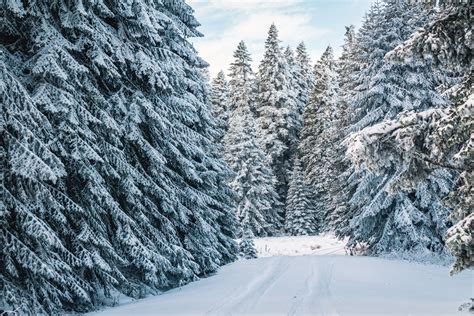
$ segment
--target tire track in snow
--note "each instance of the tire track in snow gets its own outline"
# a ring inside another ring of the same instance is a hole
[[[261,283],[261,285],[257,288],[244,300],[243,304],[238,304],[240,312],[235,315],[243,314],[248,312],[252,312],[252,310],[267,293],[277,282],[283,274],[287,271],[290,264],[290,257],[281,257],[281,261],[280,261],[278,266],[275,270],[273,274],[266,282]]]
[[[292,316],[303,315],[304,311],[303,309],[308,309],[309,300],[311,299],[312,285],[316,283],[315,266],[313,263],[313,259],[310,262],[310,272],[308,276],[305,280],[304,285],[300,290],[298,290],[295,296],[297,299],[292,305],[287,315]]]
[[[327,264],[322,266],[323,267],[319,270],[319,274],[317,290],[314,297],[317,301],[317,305],[319,309],[322,316],[330,315],[331,316],[339,316],[335,307],[335,306],[330,288],[334,266],[332,262],[328,262]]]
[[[263,274],[244,287],[240,287],[232,293],[230,297],[222,298],[226,301],[217,304],[204,314],[208,316],[215,315],[240,315],[248,311],[257,304],[261,297],[265,295],[269,288],[274,285],[277,280],[284,272],[289,265],[288,258],[284,257],[280,257],[277,262],[266,268]]]
[[[315,262],[316,258],[309,261],[310,266],[310,272],[303,287],[295,294],[298,299],[293,303],[286,316],[318,315],[324,316],[328,315],[333,316],[338,316],[332,297],[330,286],[332,279],[333,264],[329,263],[323,266],[323,268],[316,272],[316,266]]]

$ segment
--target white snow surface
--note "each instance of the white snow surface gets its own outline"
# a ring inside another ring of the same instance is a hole
[[[126,302],[122,305],[89,315],[181,315],[185,316],[204,315],[210,316],[239,315],[328,315],[334,316],[405,315],[447,316],[470,315],[458,311],[458,307],[474,295],[474,271],[466,271],[453,277],[449,276],[449,267],[425,265],[403,261],[369,257],[346,256],[343,243],[330,236],[319,237],[294,237],[260,238],[255,240],[255,244],[261,258],[252,260],[240,260],[221,268],[215,275],[167,292],[160,295],[132,302]]]
[[[323,255],[334,254],[343,255],[347,253],[344,251],[345,242],[338,240],[333,235],[328,234],[321,236],[272,237],[256,238],[254,241],[259,257],[284,256],[316,255]]]

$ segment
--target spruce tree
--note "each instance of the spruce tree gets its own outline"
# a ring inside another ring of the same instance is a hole
[[[231,116],[229,134],[233,140],[227,144],[230,151],[234,153],[234,160],[230,166],[235,173],[235,177],[230,184],[233,190],[237,193],[238,197],[236,212],[238,218],[241,224],[241,228],[244,233],[247,229],[255,236],[261,237],[274,235],[279,231],[282,220],[279,214],[280,203],[275,189],[276,181],[271,169],[268,165],[268,160],[260,146],[256,133],[255,119],[247,105],[236,109]]]
[[[314,88],[315,80],[313,69],[311,64],[311,60],[309,56],[304,42],[301,42],[296,49],[296,55],[295,60],[299,71],[298,82],[299,91],[297,96],[300,106],[299,110],[301,115],[303,115],[305,105],[307,104],[310,94]]]
[[[251,111],[255,108],[255,83],[250,65],[251,59],[244,42],[240,42],[234,54],[235,61],[231,65],[229,88],[230,88],[229,105],[232,110],[229,119],[229,129],[225,139],[226,158],[235,174],[230,186],[238,193],[236,213],[241,225],[242,232],[248,230],[255,236],[263,236],[274,235],[280,228],[282,222],[279,213],[281,207],[275,188],[276,180],[271,169],[268,164],[268,160],[260,145],[257,135],[255,114]]]
[[[338,82],[336,70],[336,64],[333,55],[332,47],[328,47],[320,59],[315,66],[316,83],[305,110],[304,117],[304,126],[302,132],[300,146],[301,155],[307,181],[310,186],[313,193],[313,207],[318,211],[316,222],[325,227],[318,227],[318,229],[326,229],[327,219],[329,212],[333,207],[332,202],[331,186],[335,179],[334,174],[333,165],[336,158],[336,154],[338,129],[339,95]]]
[[[219,131],[221,134],[218,138],[219,143],[221,143],[223,137],[228,130],[229,108],[229,102],[228,98],[229,90],[227,81],[224,72],[220,71],[217,76],[212,82],[211,102],[214,116],[217,121]]]
[[[248,259],[253,259],[257,258],[257,251],[256,251],[253,239],[254,237],[251,231],[246,229],[243,233],[242,239],[239,243],[239,254],[241,258]]]
[[[312,208],[311,199],[311,193],[307,184],[306,183],[302,165],[298,157],[294,162],[286,204],[286,210],[285,229],[287,233],[294,236],[303,235],[313,235],[317,233],[317,219],[315,210]]]
[[[63,2],[52,5],[47,1],[3,3],[6,14],[2,22],[2,173],[1,243],[0,274],[2,304],[31,313],[62,313],[67,311],[86,312],[104,303],[115,292],[137,297],[179,285],[215,270],[218,266],[235,259],[237,248],[232,238],[236,224],[232,212],[232,192],[226,184],[228,169],[214,146],[216,131],[201,70],[205,65],[186,38],[200,35],[195,29],[198,24],[184,0],[155,4],[137,0],[133,3]]]
[[[436,70],[457,72],[465,76],[461,82],[456,83],[444,93],[450,97],[453,105],[447,108],[437,107],[435,103],[428,109],[420,112],[412,111],[405,113],[393,120],[388,120],[359,132],[355,139],[351,157],[356,164],[366,164],[379,173],[395,167],[407,170],[396,179],[394,186],[407,190],[413,190],[430,181],[433,172],[442,167],[448,169],[458,175],[455,184],[445,202],[454,209],[450,217],[455,224],[447,231],[446,244],[456,258],[452,274],[473,266],[473,245],[474,217],[470,211],[473,207],[472,196],[472,115],[473,111],[472,76],[473,63],[471,58],[472,48],[467,36],[462,36],[470,28],[470,13],[469,4],[452,6],[444,5],[435,20],[423,29],[415,33],[405,42],[387,55],[387,59],[400,64],[417,62],[431,65]],[[464,39],[454,44],[452,38]],[[434,42],[439,45],[427,45]]]
[[[285,201],[288,188],[289,178],[291,167],[291,160],[297,143],[298,135],[298,116],[294,109],[296,108],[294,92],[291,86],[291,75],[289,67],[281,49],[276,26],[272,23],[265,44],[265,51],[264,56],[259,66],[258,79],[258,104],[257,108],[260,136],[265,153],[270,159],[271,167],[277,178],[277,190],[280,197],[281,201]]]
[[[256,86],[255,75],[252,70],[251,65],[252,60],[245,43],[242,40],[238,45],[233,56],[235,59],[230,68],[229,83],[228,108],[229,117],[228,122],[228,133],[225,134],[224,139],[224,144],[225,158],[228,164],[231,165],[235,162],[237,153],[232,150],[231,147],[236,141],[236,135],[231,132],[230,118],[237,109],[242,108],[249,108],[253,115],[255,115],[256,103]]]
[[[288,97],[292,97],[294,102],[290,102],[295,106],[290,110],[293,114],[295,121],[295,130],[296,138],[293,139],[291,147],[294,148],[297,146],[298,139],[302,126],[302,116],[305,103],[299,98],[302,93],[303,79],[299,65],[296,62],[293,51],[291,49],[288,45],[284,52],[284,56],[289,70],[289,88],[291,92]],[[289,163],[292,165],[292,162]]]
[[[353,246],[358,242],[368,243],[370,253],[397,252],[414,250],[429,253],[444,253],[442,237],[446,229],[449,209],[444,206],[441,200],[449,191],[452,181],[452,174],[444,168],[435,169],[425,183],[420,183],[416,190],[408,191],[393,188],[393,184],[400,175],[406,171],[402,168],[385,169],[385,173],[374,174],[369,166],[361,166],[351,178],[356,180],[356,187],[350,199],[349,214],[357,213],[351,220],[351,238],[348,244]],[[427,19],[427,12],[419,6],[398,1],[385,1],[377,15],[372,15],[372,21],[367,21],[358,38],[356,51],[359,62],[368,61],[368,66],[361,68],[356,77],[356,94],[351,105],[356,115],[352,130],[356,130],[373,125],[385,119],[395,118],[399,113],[409,110],[424,110],[434,105],[445,106],[447,102],[436,92],[436,83],[429,68],[424,65],[413,63],[399,64],[383,59],[384,55],[405,40],[418,27],[423,25]],[[417,19],[411,19],[416,15]]]
[[[337,114],[337,127],[335,138],[335,154],[333,163],[334,181],[331,186],[332,203],[332,207],[327,219],[327,227],[338,236],[342,236],[341,231],[348,228],[350,217],[346,213],[348,209],[348,196],[352,196],[351,186],[347,185],[350,180],[351,170],[349,162],[345,157],[346,147],[343,142],[347,135],[351,119],[351,113],[349,110],[349,105],[355,92],[352,77],[359,69],[359,64],[354,60],[355,34],[355,27],[352,25],[346,28],[343,48],[341,56],[337,61],[337,72],[339,80],[339,104]]]

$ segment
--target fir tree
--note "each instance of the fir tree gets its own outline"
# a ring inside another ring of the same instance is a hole
[[[247,106],[236,109],[231,116],[229,134],[232,135],[233,142],[227,145],[231,152],[235,153],[234,162],[230,165],[236,175],[230,185],[238,195],[238,201],[236,211],[237,216],[241,223],[242,231],[250,230],[254,236],[268,236],[275,235],[280,228],[281,219],[278,212],[280,205],[278,200],[278,196],[275,190],[276,180],[267,164],[267,159],[258,142],[256,132],[255,119]]]
[[[218,123],[218,127],[220,132],[222,133],[218,140],[220,142],[222,141],[222,137],[224,136],[228,129],[229,109],[228,92],[228,84],[224,72],[220,71],[215,79],[213,80],[212,85],[211,102],[213,110],[213,113]]]
[[[369,166],[362,166],[352,177],[357,183],[350,200],[349,215],[357,212],[351,221],[351,237],[349,246],[361,241],[368,243],[370,253],[413,251],[441,253],[444,251],[442,239],[446,227],[449,211],[440,200],[449,190],[452,179],[451,173],[442,168],[433,171],[425,183],[420,183],[416,190],[410,191],[395,189],[392,184],[405,170],[401,168],[385,169],[386,173],[373,174]],[[435,91],[436,85],[429,68],[416,63],[397,64],[383,59],[384,55],[403,41],[419,26],[423,25],[427,18],[426,12],[418,6],[402,2],[386,1],[378,13],[372,13],[358,37],[356,51],[359,62],[367,61],[368,66],[364,67],[357,73],[357,92],[351,104],[356,111],[355,123],[350,127],[355,130],[370,126],[385,119],[395,118],[399,113],[408,110],[423,110],[433,105],[442,106],[448,103]],[[411,19],[416,15],[417,19]]]
[[[235,175],[230,186],[238,193],[238,199],[236,213],[241,225],[242,232],[248,230],[255,236],[262,236],[273,235],[280,229],[281,221],[279,211],[281,207],[275,189],[276,181],[257,137],[256,130],[255,117],[252,111],[254,107],[254,83],[250,66],[250,56],[247,51],[245,44],[240,42],[234,54],[235,60],[231,67],[230,82],[230,106],[233,110],[229,119],[229,130],[225,137],[226,157]]]
[[[238,46],[233,55],[235,59],[230,68],[230,72],[228,104],[228,111],[229,115],[228,124],[228,133],[226,133],[224,138],[225,150],[225,158],[230,166],[235,161],[237,153],[232,150],[231,147],[237,140],[236,135],[232,133],[230,123],[230,118],[237,109],[248,108],[254,115],[256,106],[256,87],[255,76],[251,68],[251,64],[252,60],[250,55],[244,42],[242,40],[238,45]]]
[[[2,242],[0,275],[2,303],[30,313],[60,313],[68,311],[86,312],[100,305],[115,292],[138,297],[190,281],[235,258],[237,247],[232,239],[236,223],[232,211],[232,193],[226,184],[228,169],[214,147],[216,131],[201,70],[206,65],[198,56],[186,38],[200,35],[195,29],[198,24],[184,0],[159,4],[137,1],[133,3],[63,2],[52,5],[46,0],[29,3],[11,3],[5,7],[7,13],[1,38],[2,52],[2,197],[0,237]]]
[[[265,153],[270,159],[271,167],[277,178],[277,190],[282,202],[285,200],[287,192],[291,165],[291,160],[297,143],[298,135],[298,113],[293,110],[296,109],[294,92],[292,88],[291,73],[287,62],[281,50],[278,32],[274,23],[270,28],[265,44],[265,51],[263,59],[259,66],[258,81],[258,105],[257,110],[259,122],[260,136]]]
[[[328,223],[326,218],[333,206],[332,203],[331,185],[334,180],[334,175],[333,164],[335,160],[337,142],[338,128],[339,93],[336,69],[336,65],[333,56],[332,48],[328,47],[320,59],[315,66],[316,81],[315,86],[305,110],[304,117],[304,125],[301,137],[300,147],[302,160],[305,172],[305,176],[313,192],[313,207],[318,211],[317,220],[318,223]]]
[[[348,201],[347,197],[352,195],[351,186],[346,185],[350,182],[351,169],[350,165],[345,157],[346,148],[343,143],[348,133],[349,124],[351,120],[350,112],[348,108],[354,94],[354,87],[352,77],[359,69],[354,57],[355,37],[355,28],[352,24],[351,26],[346,27],[343,49],[341,56],[337,62],[337,72],[339,80],[339,103],[336,122],[337,129],[334,136],[335,152],[333,164],[334,178],[331,186],[332,206],[327,219],[327,227],[338,236],[342,236],[341,231],[346,230],[349,226],[350,217],[346,213],[348,209]]]
[[[290,97],[294,98],[294,102],[290,102],[296,107],[290,110],[294,117],[295,121],[295,128],[296,138],[292,139],[291,148],[296,148],[297,146],[299,135],[303,124],[302,120],[304,107],[305,107],[307,96],[304,91],[306,82],[301,69],[299,63],[296,62],[293,51],[291,49],[288,45],[284,52],[284,56],[289,69],[289,73],[290,77],[288,79],[290,83],[289,87],[291,90]]]
[[[253,239],[254,237],[251,231],[249,230],[244,230],[242,238],[239,244],[240,253],[239,254],[241,258],[248,259],[253,259],[257,258],[257,251],[256,251]]]
[[[251,67],[252,59],[245,44],[242,40],[238,45],[238,46],[233,55],[235,59],[230,68],[229,93],[229,100],[228,104],[229,108],[229,115],[240,106],[248,105],[252,113],[256,113],[256,82],[255,75]]]
[[[315,212],[312,208],[310,197],[312,196],[306,183],[302,166],[299,159],[297,158],[294,163],[286,204],[286,215],[285,228],[286,232],[293,236],[304,235],[313,235],[317,233],[317,225],[316,220],[317,220]]]
[[[455,184],[447,198],[448,205],[454,209],[450,217],[456,224],[447,231],[446,244],[456,258],[452,274],[473,266],[473,245],[474,217],[470,211],[473,207],[472,196],[472,116],[473,110],[472,81],[472,59],[468,57],[473,53],[468,37],[462,36],[470,28],[469,5],[450,6],[446,4],[434,21],[421,30],[413,34],[410,39],[389,53],[386,57],[391,61],[403,64],[417,62],[431,65],[439,70],[464,73],[464,80],[456,84],[445,92],[453,102],[453,106],[446,108],[438,107],[434,103],[430,109],[418,112],[413,111],[405,113],[393,120],[388,120],[358,133],[351,151],[354,163],[367,165],[379,173],[395,167],[401,168],[405,170],[396,180],[393,185],[406,190],[415,190],[429,181],[432,173],[441,167],[451,170],[458,175]],[[452,38],[466,39],[453,44]],[[439,45],[426,45],[435,42]]]
[[[315,80],[314,73],[311,64],[311,60],[309,56],[304,42],[301,42],[296,49],[296,55],[295,59],[299,72],[298,81],[297,79],[299,89],[297,97],[300,105],[300,114],[303,115],[305,105],[307,104],[310,94],[314,88]]]

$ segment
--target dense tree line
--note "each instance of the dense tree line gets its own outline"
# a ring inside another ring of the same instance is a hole
[[[0,308],[32,313],[86,312],[112,303],[119,294],[137,298],[178,286],[213,272],[220,266],[241,257],[255,258],[254,236],[311,235],[329,231],[349,240],[348,248],[370,254],[455,255],[454,273],[473,266],[474,255],[473,178],[473,79],[471,7],[467,4],[437,6],[392,0],[374,3],[358,31],[348,25],[341,56],[336,59],[330,46],[313,66],[303,42],[294,50],[282,46],[275,24],[269,30],[264,55],[256,73],[251,66],[252,58],[244,42],[239,42],[227,77],[223,71],[208,83],[207,66],[187,39],[201,35],[192,10],[183,0],[143,1],[35,1],[0,1],[3,14],[0,27],[1,182],[0,225]]]
[[[261,212],[238,210],[241,224],[256,237],[277,234],[308,235],[331,231],[341,238],[349,237],[348,249],[374,255],[392,253],[407,255],[416,258],[448,255],[448,248],[457,257],[453,272],[472,265],[472,189],[472,94],[472,61],[468,22],[470,12],[466,4],[437,6],[400,1],[387,0],[374,3],[364,18],[361,28],[347,27],[341,57],[335,60],[331,46],[327,48],[313,68],[303,43],[297,47],[295,56],[290,47],[282,48],[275,25],[271,25],[265,45],[265,52],[257,73],[253,76],[248,56],[246,65],[248,82],[247,97],[238,92],[237,101],[214,103],[214,107],[230,109],[229,118],[236,112],[238,120],[229,122],[226,147],[229,163],[236,159],[236,144],[245,138],[232,130],[249,130],[255,146],[246,146],[246,155],[261,157],[262,149],[266,159],[260,159],[262,167],[239,186],[255,186],[262,172],[276,183],[264,190],[271,195],[244,193],[238,199],[245,205],[265,202],[273,208],[260,207]],[[259,228],[269,224],[270,230],[263,230],[247,223],[250,217],[259,222]],[[234,64],[229,75],[231,83],[237,79]],[[256,122],[256,129],[249,127],[248,116]],[[239,113],[245,107],[251,109],[246,116]],[[241,106],[241,98],[248,98],[247,105]],[[215,82],[223,81],[221,72]],[[222,94],[216,86],[215,95]],[[238,165],[234,172],[242,173]],[[267,217],[272,220],[260,222]]]
[[[190,7],[181,0],[169,0],[157,2],[139,1],[2,1],[0,68],[1,139],[0,268],[0,308],[8,310],[16,309],[33,314],[42,313],[85,312],[104,304],[113,304],[113,297],[123,294],[136,298],[180,285],[215,271],[220,266],[235,259],[238,247],[233,238],[237,222],[233,214],[235,195],[228,182],[231,171],[224,162],[220,148],[216,145],[221,124],[213,119],[206,83],[201,70],[207,66],[186,38],[200,35]]]

